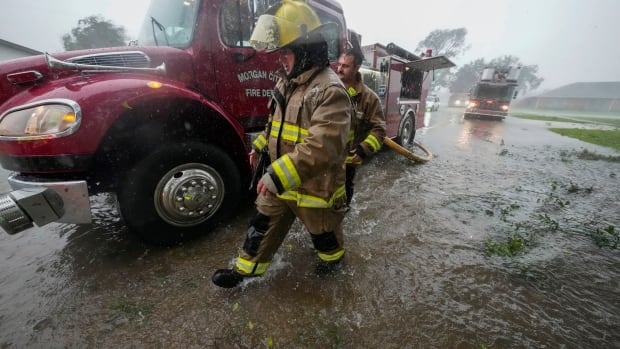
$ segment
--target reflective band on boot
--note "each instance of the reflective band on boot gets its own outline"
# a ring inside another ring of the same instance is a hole
[[[322,252],[318,252],[318,256],[322,261],[327,262],[334,262],[339,261],[343,257],[345,253],[345,249],[343,249],[331,254],[324,253]]]
[[[245,275],[250,275],[255,276],[264,274],[271,262],[258,263],[250,261],[240,257],[238,257],[235,266],[238,271]]]

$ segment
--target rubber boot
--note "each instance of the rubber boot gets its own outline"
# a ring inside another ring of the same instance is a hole
[[[237,286],[244,280],[245,276],[232,269],[218,269],[212,277],[212,282],[216,285],[223,288],[232,288]]]

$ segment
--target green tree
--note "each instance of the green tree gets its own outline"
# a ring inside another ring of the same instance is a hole
[[[465,41],[467,33],[467,28],[459,28],[455,29],[438,29],[434,30],[423,40],[419,42],[417,49],[423,52],[428,48],[432,49],[434,55],[444,55],[450,58],[454,58],[462,54],[470,48],[470,45],[466,45]]]
[[[127,37],[125,28],[121,26],[115,26],[111,21],[107,20],[100,16],[90,16],[82,19],[78,20],[78,26],[72,29],[70,34],[66,34],[62,36],[63,45],[66,51],[84,49],[110,47],[125,46]]]
[[[428,49],[432,49],[434,55],[443,55],[449,58],[454,58],[462,54],[471,47],[465,43],[467,32],[467,28],[458,28],[456,29],[438,29],[434,30],[423,40],[419,42],[416,50],[424,52]],[[453,67],[449,69],[441,69],[434,72],[434,79],[432,85],[433,90],[442,87],[447,87],[450,85],[452,72]]]
[[[463,65],[455,73],[452,77],[449,87],[449,91],[452,93],[468,92],[474,83],[478,80],[483,69],[488,66],[483,58],[479,58],[471,62]]]
[[[456,72],[452,78],[449,87],[450,93],[468,92],[470,89],[479,79],[483,70],[490,67],[495,68],[521,67],[520,74],[518,80],[518,92],[522,95],[539,87],[544,79],[538,76],[538,65],[526,65],[522,63],[518,57],[511,55],[505,55],[493,59],[487,62],[482,58],[477,59],[460,67]]]

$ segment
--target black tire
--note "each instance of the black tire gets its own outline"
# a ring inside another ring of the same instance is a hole
[[[118,194],[121,214],[129,229],[147,243],[159,245],[170,245],[195,238],[208,232],[229,215],[240,202],[242,196],[240,172],[227,154],[217,147],[196,142],[161,146],[139,162],[124,175]]]
[[[401,121],[398,134],[394,141],[398,144],[405,147],[410,146],[413,142],[416,132],[414,112],[410,112],[405,115]]]

